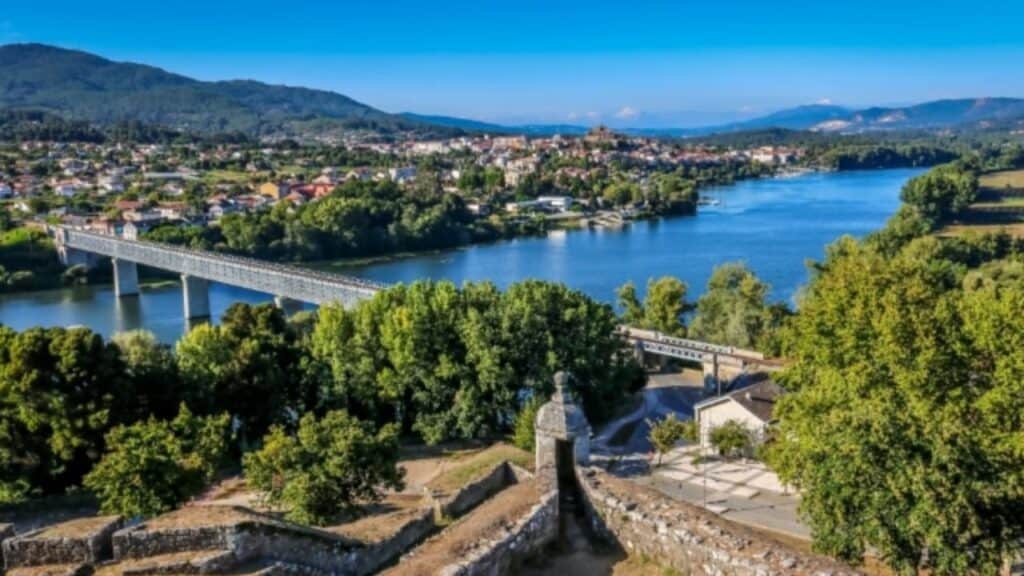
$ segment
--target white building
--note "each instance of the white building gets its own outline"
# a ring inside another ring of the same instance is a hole
[[[773,412],[776,401],[785,391],[773,381],[766,378],[760,381],[727,394],[702,401],[694,406],[694,416],[698,426],[700,445],[703,450],[713,450],[710,439],[713,430],[730,421],[735,421],[746,427],[750,433],[753,445],[757,445],[764,441],[768,427],[773,421]]]
[[[0,198],[10,198],[14,193],[13,188],[9,184],[0,182]]]
[[[404,183],[415,179],[417,174],[417,170],[415,166],[407,166],[409,167],[393,168],[388,169],[388,177],[393,181],[399,183]]]

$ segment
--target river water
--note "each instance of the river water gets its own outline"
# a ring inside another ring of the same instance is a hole
[[[503,287],[518,280],[533,278],[563,282],[603,301],[613,301],[615,288],[630,280],[642,290],[648,279],[666,275],[678,276],[689,284],[691,299],[699,295],[715,265],[732,261],[744,261],[764,280],[772,284],[772,298],[793,303],[794,296],[808,277],[805,261],[822,257],[826,245],[845,233],[860,237],[882,226],[898,207],[901,184],[922,170],[904,169],[837,173],[814,173],[791,177],[747,181],[703,192],[721,204],[701,207],[699,215],[638,222],[618,230],[553,231],[544,237],[524,238],[342,269],[345,273],[384,282],[409,282],[417,279],[490,280]],[[174,342],[185,330],[179,286],[145,289],[138,298],[116,299],[111,286],[87,286],[53,291],[0,295],[0,323],[19,329],[40,325],[52,326],[85,325],[104,334],[138,328],[149,329],[163,341]],[[215,320],[232,302],[263,302],[271,296],[227,286],[212,285],[211,306]]]

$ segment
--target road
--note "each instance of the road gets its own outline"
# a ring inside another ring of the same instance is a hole
[[[653,450],[647,437],[650,429],[647,422],[660,420],[674,413],[679,419],[691,419],[693,415],[693,406],[704,397],[703,377],[699,370],[687,370],[681,373],[650,374],[648,385],[641,391],[642,403],[636,410],[607,424],[594,439],[593,451],[598,454],[625,456],[647,454]]]
[[[611,470],[618,475],[631,477],[636,482],[650,486],[673,498],[704,507],[726,518],[755,527],[805,540],[809,538],[809,529],[798,520],[799,497],[749,484],[750,474],[743,471],[741,462],[729,467],[741,469],[738,473],[726,474],[720,470],[712,470],[707,484],[688,467],[677,462],[689,449],[679,448],[667,457],[661,467],[652,469],[650,460],[652,447],[647,437],[649,430],[648,420],[657,421],[673,413],[680,419],[692,419],[694,405],[705,397],[702,374],[698,371],[687,371],[682,373],[652,374],[646,387],[641,391],[642,403],[636,410],[609,423],[595,436],[592,448],[596,461],[614,460]]]

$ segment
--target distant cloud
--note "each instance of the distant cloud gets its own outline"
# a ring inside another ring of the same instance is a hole
[[[755,108],[753,106],[749,105],[745,105],[739,108],[739,112],[742,114],[750,114],[754,112],[755,112]]]
[[[571,121],[576,120],[579,118],[579,114],[576,112],[571,112],[567,115],[567,119]]]
[[[586,117],[591,120],[596,120],[600,118],[600,113],[591,111],[585,114]]]
[[[635,118],[640,115],[640,111],[630,106],[623,106],[619,111],[615,113],[615,117],[621,119],[631,119]]]
[[[833,103],[831,99],[826,97],[819,99],[816,103],[816,104],[821,105],[830,105]]]

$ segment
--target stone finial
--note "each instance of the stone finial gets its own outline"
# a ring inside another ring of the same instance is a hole
[[[571,402],[571,396],[569,392],[569,387],[570,373],[563,371],[558,371],[553,377],[555,389],[552,399],[560,403]]]

